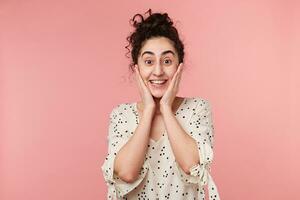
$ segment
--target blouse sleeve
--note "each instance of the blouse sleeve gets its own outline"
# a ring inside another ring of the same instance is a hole
[[[208,101],[200,98],[199,97],[197,105],[194,112],[193,112],[188,125],[188,129],[190,136],[197,142],[198,151],[200,159],[200,163],[193,166],[189,169],[190,174],[185,173],[178,163],[176,162],[180,177],[184,184],[198,184],[201,190],[199,192],[199,197],[204,200],[204,193],[202,189],[205,185],[208,185],[209,193],[209,199],[219,200],[219,195],[215,184],[212,178],[209,173],[211,170],[210,166],[213,160],[213,152],[214,132],[214,128],[212,118],[211,107]]]
[[[124,113],[118,112],[117,107],[112,110],[110,114],[109,131],[107,138],[108,144],[108,153],[101,168],[103,173],[104,179],[108,187],[107,199],[111,199],[114,200],[123,197],[138,186],[144,178],[149,168],[147,160],[146,159],[139,173],[139,177],[134,182],[130,183],[125,182],[114,173],[114,161],[117,154],[120,149],[125,145],[129,138],[128,129],[127,125],[128,119],[124,120]]]

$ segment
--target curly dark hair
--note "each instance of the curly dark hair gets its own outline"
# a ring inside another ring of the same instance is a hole
[[[130,49],[128,48],[131,44],[131,54],[132,62],[128,65],[132,72],[134,71],[134,66],[138,61],[138,57],[141,52],[140,51],[146,41],[151,38],[160,37],[165,37],[171,40],[177,52],[179,59],[179,63],[183,62],[184,58],[184,45],[179,36],[177,29],[173,26],[173,22],[170,18],[167,13],[152,13],[151,8],[144,14],[149,13],[149,15],[146,19],[140,14],[135,14],[131,20],[130,18],[130,22],[132,22],[135,29],[133,33],[126,38],[129,43],[125,48],[129,50],[126,54],[130,53]],[[141,19],[141,22],[137,22],[135,19],[138,15]]]

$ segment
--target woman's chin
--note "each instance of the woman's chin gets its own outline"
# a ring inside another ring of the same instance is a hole
[[[164,94],[164,92],[151,92],[152,96],[156,98],[162,98]]]
[[[159,89],[150,87],[151,88],[149,88],[151,93],[153,97],[158,98],[164,97],[163,96],[164,94],[166,90],[167,89],[163,88]]]

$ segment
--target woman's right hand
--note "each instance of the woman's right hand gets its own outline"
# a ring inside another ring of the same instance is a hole
[[[138,85],[140,96],[141,96],[144,107],[144,109],[152,109],[154,110],[156,106],[155,102],[149,89],[145,84],[144,80],[142,78],[137,64],[135,64],[134,66],[136,80]]]

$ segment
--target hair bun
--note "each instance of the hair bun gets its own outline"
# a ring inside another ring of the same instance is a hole
[[[144,19],[144,18],[141,14],[137,14],[133,17],[132,22],[133,20],[133,26],[137,29],[151,29],[163,26],[163,27],[168,26],[166,27],[170,27],[173,25],[173,21],[170,18],[167,13],[156,13],[152,14],[151,11],[151,9],[150,9],[145,13],[149,13],[149,14],[148,18]],[[134,19],[138,16],[141,18],[141,21],[139,22]]]
[[[141,27],[149,28],[153,28],[161,26],[172,26],[173,24],[172,20],[169,18],[167,13],[162,14],[158,13],[155,13],[147,18],[144,22],[145,23],[142,23]]]

